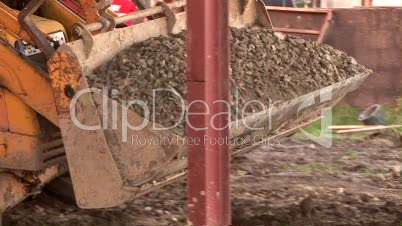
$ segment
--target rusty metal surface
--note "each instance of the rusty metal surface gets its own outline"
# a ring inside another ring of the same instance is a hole
[[[281,7],[267,6],[266,9],[268,12],[272,21],[273,26],[273,30],[282,32],[290,34],[298,35],[302,37],[320,42],[323,40],[329,27],[329,24],[332,18],[332,9],[307,9],[297,8]]]
[[[73,124],[70,118],[70,102],[75,90],[79,90],[80,87],[87,87],[85,79],[82,75],[80,70],[80,66],[73,54],[67,50],[63,50],[65,46],[62,46],[49,61],[50,74],[55,95],[56,103],[59,114],[59,126],[61,130],[65,149],[69,165],[69,169],[73,182],[78,205],[82,208],[90,208],[111,207],[121,204],[123,193],[122,188],[123,182],[109,149],[105,136],[102,130],[94,131],[88,131],[82,130]],[[97,113],[95,104],[91,96],[85,95],[78,101],[76,114],[79,120],[84,122],[88,125],[99,125],[101,121]],[[66,92],[69,88],[72,95]]]
[[[328,28],[329,30],[330,23],[332,20],[333,15],[332,10],[328,12],[327,13],[324,23],[321,28],[319,37],[317,38],[317,42],[322,43],[324,39],[327,34]]]
[[[69,119],[70,115],[69,114],[70,100],[72,96],[74,96],[76,87],[78,87],[78,83],[79,79],[82,75],[80,66],[78,62],[74,56],[67,50],[63,51],[63,46],[61,46],[59,52],[56,52],[55,56],[49,59],[48,62],[49,74],[51,78],[51,86],[53,90],[54,96],[55,104],[57,108],[57,116],[59,120],[61,118],[65,119]]]
[[[2,226],[2,214],[9,209],[13,207],[28,197],[36,194],[40,193],[42,188],[48,183],[52,180],[61,175],[67,172],[67,167],[64,165],[57,165],[48,168],[44,170],[35,172],[19,171],[10,172],[2,170],[0,170],[0,226]]]
[[[28,34],[28,33],[23,30],[20,29],[21,27],[17,19],[18,15],[17,13],[5,5],[4,3],[0,2],[0,11],[1,15],[0,20],[0,27],[7,27],[7,30],[11,31],[14,34],[19,36],[23,39],[32,44],[33,44],[33,42]]]
[[[0,214],[8,209],[13,207],[26,198],[31,195],[37,194],[41,192],[41,188],[50,181],[55,178],[65,173],[67,169],[64,165],[60,165],[56,166],[50,167],[45,170],[36,172],[15,172],[15,173],[3,171],[0,172]]]
[[[46,34],[42,32],[32,20],[32,16],[39,8],[44,2],[46,0],[31,0],[19,14],[18,17],[18,23],[19,21],[21,27],[28,33],[31,39],[35,43],[37,47],[41,49],[48,59],[55,51],[55,50],[50,44],[49,39]]]
[[[0,171],[0,219],[1,217],[1,213],[8,209],[13,207],[26,198],[31,195],[37,194],[41,192],[42,187],[53,179],[65,173],[67,169],[65,165],[56,165],[58,166],[53,166],[41,171],[35,172],[18,171],[14,172]]]
[[[94,0],[76,0],[80,6],[81,10],[82,9],[84,16],[86,22],[89,23],[97,22],[99,18],[98,10],[96,1]]]
[[[5,210],[14,206],[27,197],[30,192],[28,187],[22,182],[23,181],[11,173],[0,173],[0,212],[4,212]]]

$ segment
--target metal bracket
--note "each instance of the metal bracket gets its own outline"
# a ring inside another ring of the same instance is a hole
[[[158,2],[157,5],[163,8],[163,13],[165,14],[167,21],[167,29],[169,34],[171,34],[173,33],[173,29],[177,21],[176,15],[175,14],[172,9],[171,9],[167,3],[163,2]]]
[[[98,22],[102,25],[99,31],[102,32],[102,33],[110,30],[110,23],[111,25],[110,21],[102,16],[101,15],[98,19]],[[100,11],[99,12],[100,14]]]
[[[37,47],[41,49],[47,58],[51,57],[55,51],[55,49],[51,46],[50,41],[52,41],[47,35],[42,32],[32,20],[32,16],[44,2],[46,0],[31,0],[26,6],[19,14],[18,16],[18,20],[21,25],[21,26],[29,35],[33,41],[37,46]]]
[[[102,0],[98,2],[97,5],[98,12],[100,16],[98,20],[99,20],[99,22],[103,24],[103,26],[101,30],[101,32],[111,31],[112,30],[116,27],[116,23],[114,17],[111,15],[107,13],[107,11],[112,4],[113,1],[111,0]]]
[[[107,13],[107,11],[110,6],[110,5],[99,10],[99,15],[102,16],[98,19],[102,19],[107,21],[106,22],[107,25],[103,27],[101,31],[104,32],[113,30],[116,26],[116,22],[114,17],[111,15]]]
[[[85,26],[85,25],[78,23],[80,24],[75,24],[73,27],[73,34],[74,34],[78,37],[82,38],[85,47],[84,50],[86,58],[88,58],[90,54],[92,51],[94,43],[93,37],[91,33]]]

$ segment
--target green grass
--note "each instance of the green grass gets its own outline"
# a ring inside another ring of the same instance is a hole
[[[375,176],[375,175],[370,169],[366,169],[364,173],[364,176],[368,178],[371,178]]]
[[[384,106],[382,106],[382,108],[385,114],[386,123],[389,124],[401,125],[402,123],[402,99],[399,99],[396,107]],[[396,128],[397,130],[402,131],[402,128]]]
[[[343,157],[344,158],[351,160],[354,160],[358,158],[359,157],[359,153],[353,150],[348,150],[344,152]]]
[[[358,114],[362,111],[358,109],[358,108],[350,106],[346,104],[340,104],[338,105],[332,109],[332,125],[359,125],[363,124],[359,121],[357,119]],[[309,133],[315,136],[319,136],[321,132],[321,120],[320,120],[305,128],[304,130]],[[332,134],[332,137],[336,139],[348,138],[353,139],[361,139],[361,136],[352,136],[348,135],[348,136],[336,134]],[[298,138],[305,138],[304,134],[300,132],[294,136]],[[323,131],[327,133],[323,135],[325,136],[330,136],[330,131]]]
[[[341,103],[332,109],[332,125],[363,125],[357,118],[360,113],[363,109],[351,106],[344,103]],[[402,99],[400,99],[396,107],[382,106],[382,110],[384,111],[386,123],[390,125],[395,124],[402,125]],[[319,136],[321,132],[321,122],[320,120],[303,129],[309,133],[315,136]],[[358,134],[348,135],[332,134],[332,138],[337,139],[352,139],[356,140],[363,139],[367,136],[364,134]],[[307,138],[300,132],[294,136],[297,138]],[[330,136],[330,131],[323,131],[327,132],[326,136]],[[401,131],[402,131],[402,128],[396,128]]]

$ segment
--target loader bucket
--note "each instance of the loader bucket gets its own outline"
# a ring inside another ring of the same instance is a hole
[[[127,112],[126,118],[131,125],[140,125],[144,121],[143,117],[121,105],[111,98],[95,89],[89,92],[86,76],[92,74],[95,69],[108,61],[121,51],[136,43],[141,42],[150,38],[169,34],[168,23],[165,18],[161,18],[100,34],[93,37],[93,47],[89,54],[85,49],[87,44],[81,40],[62,45],[49,61],[49,69],[59,117],[59,122],[77,203],[82,208],[103,208],[114,207],[157,188],[173,182],[183,177],[186,169],[185,149],[184,142],[179,142],[184,138],[169,130],[165,131],[154,129],[163,127],[152,122],[140,130],[125,130],[122,121],[126,120],[122,116],[122,112]],[[318,118],[322,107],[334,105],[348,93],[354,90],[364,81],[368,74],[358,75],[331,86],[280,104],[272,107],[266,111],[249,116],[244,122],[248,125],[263,125],[272,120],[272,126],[268,129],[257,133],[264,133],[268,138],[285,136],[291,134],[299,127],[304,126]],[[269,20],[265,10],[261,11],[258,1],[246,1],[242,4],[235,0],[231,7],[230,20],[232,26],[239,27],[249,25],[269,26]],[[176,140],[173,145],[165,145],[161,143],[153,143],[145,146],[123,141],[125,137],[132,137],[151,138],[168,137]],[[185,29],[186,23],[185,13],[177,13],[172,33],[178,33]],[[249,136],[255,132],[248,130],[244,123],[230,132],[232,137]],[[232,147],[234,154],[252,150],[255,146]],[[332,98],[318,100],[331,91]],[[309,103],[302,108],[302,103]],[[78,99],[74,99],[77,95],[81,95]]]

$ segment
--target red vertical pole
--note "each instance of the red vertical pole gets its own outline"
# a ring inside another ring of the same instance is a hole
[[[188,0],[187,9],[187,25],[188,29],[187,44],[188,64],[187,87],[188,119],[187,124],[188,152],[188,201],[189,221],[196,226],[227,226],[231,224],[230,207],[230,165],[229,140],[229,115],[220,113],[229,111],[229,105],[222,103],[213,103],[217,100],[229,102],[229,49],[228,0]]]

